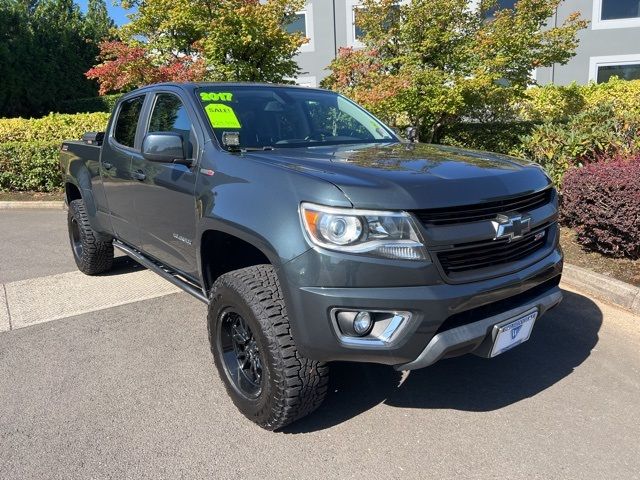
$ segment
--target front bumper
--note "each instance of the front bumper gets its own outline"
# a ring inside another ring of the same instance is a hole
[[[441,358],[475,351],[481,355],[494,324],[533,307],[539,308],[539,316],[560,301],[561,295],[558,285],[562,269],[562,254],[556,247],[547,257],[523,270],[497,278],[457,285],[441,283],[435,285],[356,288],[295,286],[295,278],[300,272],[293,267],[279,272],[286,277],[280,282],[284,288],[293,335],[302,354],[314,360],[367,362],[393,365],[400,369],[414,369],[429,365]],[[411,319],[394,342],[386,346],[348,345],[339,341],[330,312],[335,308],[411,312]]]
[[[517,318],[528,311],[536,309],[539,317],[562,301],[562,294],[557,286],[520,307],[465,325],[441,332],[435,335],[426,347],[414,361],[394,366],[398,370],[413,370],[429,366],[441,359],[466,353],[473,353],[483,357],[489,357],[495,337],[494,326],[509,319]]]

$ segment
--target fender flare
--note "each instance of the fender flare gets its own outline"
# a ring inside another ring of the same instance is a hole
[[[204,266],[202,260],[202,240],[206,232],[211,231],[222,232],[237,238],[251,245],[261,252],[278,271],[282,264],[282,260],[273,246],[263,237],[238,225],[222,220],[205,217],[200,223],[195,244],[198,273],[201,279],[204,279]]]
[[[77,178],[67,174],[64,175],[65,201],[68,205],[67,184],[75,186],[78,190],[88,215],[89,222],[94,231],[98,231],[97,226],[95,223],[95,218],[97,211],[96,206],[91,187],[90,181],[88,178],[88,171],[85,166],[81,169],[86,172],[86,181],[79,182]],[[78,178],[82,178],[80,175]],[[88,185],[84,185],[88,182]]]

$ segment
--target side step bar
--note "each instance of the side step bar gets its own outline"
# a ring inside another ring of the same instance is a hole
[[[118,249],[137,262],[165,279],[206,304],[210,302],[199,287],[183,278],[176,272],[163,265],[156,262],[146,257],[140,252],[116,239],[113,242],[114,247]]]

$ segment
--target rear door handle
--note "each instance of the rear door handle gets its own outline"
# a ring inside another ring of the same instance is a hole
[[[139,170],[132,173],[132,177],[137,180],[142,181],[146,179],[146,174],[143,172]]]
[[[107,162],[103,162],[103,164],[102,164],[105,170],[109,170],[114,166],[111,163]]]

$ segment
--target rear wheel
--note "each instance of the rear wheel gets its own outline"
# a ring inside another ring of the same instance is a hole
[[[91,227],[83,201],[78,199],[70,202],[68,210],[68,225],[69,237],[74,259],[79,270],[88,275],[94,275],[105,272],[111,269],[113,263],[114,253],[112,242],[100,240],[98,236]]]
[[[212,292],[208,319],[209,337],[215,362],[228,393],[237,407],[243,414],[263,428],[274,431],[314,411],[322,402],[327,391],[328,369],[327,364],[304,358],[299,352],[292,337],[285,305],[274,269],[271,265],[258,265],[223,274],[215,283]]]

